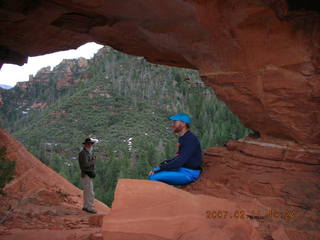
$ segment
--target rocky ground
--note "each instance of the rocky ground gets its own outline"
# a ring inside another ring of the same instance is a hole
[[[94,215],[83,212],[79,207],[77,202],[71,199],[70,200],[66,194],[59,192],[51,192],[44,190],[42,190],[28,197],[20,198],[11,198],[3,195],[0,199],[1,208],[0,206],[0,239],[13,240],[17,240],[21,239],[25,240],[38,239],[65,239],[69,240],[88,239],[101,239],[101,219],[101,214]]]

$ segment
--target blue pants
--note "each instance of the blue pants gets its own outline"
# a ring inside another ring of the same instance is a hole
[[[168,184],[175,185],[183,185],[196,181],[200,176],[201,170],[194,170],[186,168],[178,168],[178,169],[167,171],[161,171],[149,176],[149,180],[155,181],[159,181],[164,182]]]

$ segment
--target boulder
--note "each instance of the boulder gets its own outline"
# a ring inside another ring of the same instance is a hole
[[[186,240],[210,240],[215,239],[219,240],[236,239],[238,240],[261,239],[254,227],[254,222],[248,217],[247,212],[243,205],[237,204],[231,201],[210,196],[192,194],[185,191],[163,183],[146,180],[120,179],[117,184],[114,201],[110,213],[104,217],[102,228],[102,232],[104,240],[118,240],[122,239],[131,240],[145,239],[152,240],[173,240],[177,239]]]

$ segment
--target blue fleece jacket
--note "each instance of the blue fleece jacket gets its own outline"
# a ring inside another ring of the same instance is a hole
[[[176,169],[181,167],[193,169],[200,169],[201,164],[202,160],[202,152],[199,140],[198,139],[191,131],[187,131],[183,136],[179,137],[179,143],[180,145],[179,150],[176,157],[172,159],[166,161],[161,164],[160,163],[159,169],[157,166],[154,170],[154,172],[157,172],[165,170],[171,170]]]

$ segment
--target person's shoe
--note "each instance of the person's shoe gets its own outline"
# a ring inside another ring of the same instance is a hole
[[[98,212],[96,210],[92,209],[83,208],[82,210],[92,214],[96,214]]]

